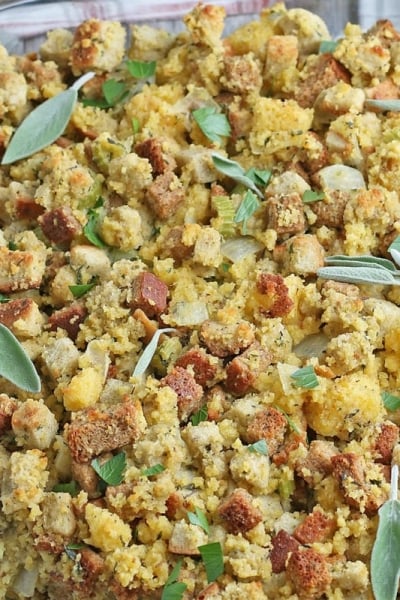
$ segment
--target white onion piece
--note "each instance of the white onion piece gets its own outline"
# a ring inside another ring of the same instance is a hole
[[[357,189],[364,189],[366,186],[364,178],[362,174],[358,169],[342,164],[336,164],[334,165],[330,165],[319,170],[316,174],[322,189],[326,189],[346,191]]]
[[[304,358],[319,357],[325,350],[329,342],[329,337],[322,333],[315,333],[307,336],[293,348],[293,352],[300,358]]]
[[[279,377],[282,387],[284,394],[291,394],[295,389],[293,385],[293,380],[291,376],[299,367],[291,364],[278,362],[277,367]]]
[[[222,255],[230,260],[234,263],[246,257],[251,254],[254,254],[258,252],[263,249],[263,245],[259,242],[253,238],[248,236],[241,236],[243,237],[232,238],[224,242],[221,246],[221,251]]]
[[[38,567],[34,566],[30,571],[24,568],[21,568],[16,577],[12,585],[12,590],[19,596],[17,597],[30,598],[34,596],[35,590],[38,577]]]
[[[209,316],[206,304],[202,301],[182,301],[177,303],[171,307],[170,312],[171,322],[178,326],[192,326],[200,324],[209,318]]]

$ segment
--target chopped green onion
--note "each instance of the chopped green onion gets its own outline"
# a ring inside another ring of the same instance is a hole
[[[295,381],[294,382],[295,387],[299,387],[307,389],[312,389],[318,386],[319,384],[316,374],[312,365],[308,365],[308,366],[298,369],[291,374],[291,378]]]
[[[220,542],[214,542],[205,545],[199,546],[198,549],[200,553],[206,570],[208,584],[214,581],[224,572],[224,568],[223,555],[222,548]]]

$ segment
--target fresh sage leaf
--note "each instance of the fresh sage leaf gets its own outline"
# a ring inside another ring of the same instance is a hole
[[[201,130],[207,138],[214,142],[219,143],[221,142],[221,137],[229,136],[231,132],[231,128],[228,120],[226,116],[218,111],[216,107],[206,106],[192,111],[192,115]]]
[[[381,395],[383,403],[387,411],[394,411],[399,409],[400,407],[400,397],[398,396],[393,395],[388,392],[384,391]]]
[[[72,480],[71,482],[64,483],[60,483],[53,486],[52,491],[54,492],[58,492],[67,493],[71,495],[73,497],[77,496],[79,492],[79,487],[76,481]]]
[[[249,218],[256,212],[260,205],[260,202],[254,193],[250,190],[248,190],[245,195],[243,199],[236,212],[234,220],[237,223],[243,223],[243,228],[242,233],[246,236],[246,223]]]
[[[400,574],[400,503],[398,499],[398,466],[393,464],[391,475],[391,487],[390,498],[380,508],[378,512],[379,516],[379,523],[376,538],[373,547],[371,557],[371,582],[375,600],[396,600]]]
[[[6,303],[10,301],[10,298],[0,293],[0,303]]]
[[[103,199],[99,197],[95,204],[93,208],[89,209],[88,214],[88,220],[83,229],[83,232],[87,240],[91,242],[94,245],[99,248],[106,248],[107,246],[99,236],[97,232],[98,227],[102,217],[102,211],[104,203]]]
[[[359,266],[355,267],[347,266],[344,267],[328,266],[318,269],[317,276],[325,279],[329,279],[344,282],[364,284],[396,285],[400,285],[400,280],[395,278],[390,271],[384,268],[369,267]]]
[[[41,384],[39,376],[31,360],[18,340],[10,330],[2,324],[0,324],[0,375],[23,390],[35,393],[39,392],[41,388]]]
[[[261,454],[265,456],[268,456],[268,446],[265,438],[251,444],[247,447],[249,451],[253,453],[257,453]]]
[[[82,104],[85,106],[92,106],[104,109],[112,108],[117,104],[125,99],[130,94],[125,83],[111,78],[102,83],[102,88],[103,98],[86,98],[82,99]]]
[[[269,182],[272,175],[272,170],[262,170],[252,167],[246,171],[245,175],[251,179],[257,186],[261,186],[265,187]]]
[[[53,143],[56,139],[62,135],[69,121],[74,109],[77,99],[79,89],[90,79],[95,75],[91,72],[85,74],[80,78],[69,88],[39,105],[32,111],[27,116],[18,127],[14,133],[2,159],[1,164],[10,164],[18,160],[28,157]]]
[[[156,68],[156,61],[145,61],[131,60],[127,60],[125,64],[131,76],[137,79],[147,79],[151,77],[155,74]]]
[[[209,523],[205,514],[202,510],[197,507],[195,507],[195,512],[190,512],[189,510],[187,514],[189,520],[191,524],[201,527],[208,535],[210,531]]]
[[[215,168],[223,174],[233,179],[237,182],[243,185],[251,190],[261,198],[263,198],[263,194],[257,187],[251,178],[247,176],[245,171],[240,164],[234,161],[216,153],[212,153],[212,160]]]
[[[154,334],[150,342],[145,349],[142,354],[136,365],[134,370],[132,376],[135,377],[139,376],[145,373],[156,351],[160,336],[166,333],[177,331],[173,328],[163,328],[157,330]]]
[[[224,568],[223,555],[222,548],[220,542],[215,542],[207,544],[197,547],[200,553],[206,570],[208,584],[214,581],[224,572]]]
[[[389,252],[393,259],[397,265],[400,265],[400,236],[397,236],[390,245],[388,249]]]
[[[290,428],[293,431],[299,435],[301,435],[301,432],[297,426],[291,418],[281,407],[277,406],[276,407],[284,416],[285,417]]]
[[[327,265],[338,266],[358,266],[379,267],[387,269],[395,273],[397,270],[394,264],[390,260],[383,258],[370,255],[357,255],[353,256],[341,255],[333,255],[326,257],[325,262]],[[398,273],[400,274],[400,270]]]
[[[114,486],[122,484],[124,474],[126,467],[126,456],[124,452],[120,452],[107,461],[102,463],[96,458],[91,461],[91,465],[100,478],[108,485]]]
[[[372,108],[384,112],[388,111],[395,112],[400,112],[400,99],[388,99],[384,100],[374,99],[366,99],[364,104],[365,108]]]
[[[306,389],[313,389],[319,385],[318,379],[315,373],[314,368],[311,364],[306,366],[298,369],[291,374],[291,378],[293,379],[295,387],[300,387]]]

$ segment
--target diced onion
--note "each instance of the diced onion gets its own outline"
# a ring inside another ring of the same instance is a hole
[[[192,326],[200,324],[209,318],[209,316],[206,304],[202,301],[180,301],[170,308],[170,322],[178,326]]]
[[[234,263],[250,255],[258,252],[263,249],[263,245],[259,242],[253,238],[248,236],[240,236],[242,237],[233,238],[228,240],[223,243],[221,247],[221,251],[222,255],[230,260]]]
[[[333,165],[330,165],[319,170],[316,175],[317,175],[320,185],[323,190],[327,189],[344,191],[356,189],[364,189],[366,186],[364,178],[362,174],[358,169],[342,164],[337,164]]]
[[[305,358],[318,357],[324,352],[329,341],[329,337],[322,333],[315,333],[307,336],[293,348],[293,352],[300,358]]]
[[[293,393],[295,389],[293,385],[293,380],[290,376],[299,368],[296,366],[291,364],[285,363],[277,363],[277,368],[279,377],[282,387],[285,394],[289,394]]]
[[[21,568],[16,577],[12,585],[12,589],[18,597],[29,598],[33,597],[35,592],[38,575],[38,567],[35,565],[32,569],[28,570],[24,568]]]

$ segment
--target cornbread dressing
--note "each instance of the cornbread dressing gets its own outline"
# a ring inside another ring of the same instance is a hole
[[[16,129],[36,106],[66,90],[81,75],[91,71],[62,136],[27,158],[0,167],[0,322],[14,333],[33,362],[41,379],[40,393],[29,393],[1,377],[0,398],[0,597],[5,599],[138,600],[373,600],[369,563],[378,525],[378,510],[390,496],[390,466],[400,461],[400,410],[384,402],[385,395],[400,397],[400,293],[397,286],[322,279],[317,273],[330,255],[390,257],[388,248],[400,233],[400,112],[377,108],[370,100],[395,101],[400,98],[400,32],[386,19],[365,31],[351,23],[334,43],[324,22],[310,11],[277,3],[229,35],[224,35],[225,8],[201,3],[183,18],[186,31],[173,35],[150,26],[89,19],[73,31],[51,30],[37,53],[13,57],[0,45],[0,155],[4,154]],[[220,548],[223,568],[212,576],[206,555],[209,548]],[[104,85],[110,82],[124,92],[115,101],[104,103]],[[132,64],[155,67],[155,75],[133,75]],[[313,374],[313,386],[295,378],[305,372]],[[119,479],[104,468],[123,463]],[[235,162],[236,170],[227,169],[225,158]],[[198,114],[210,118],[206,129]]]

